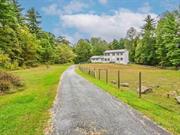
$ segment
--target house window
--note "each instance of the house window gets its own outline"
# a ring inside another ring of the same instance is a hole
[[[123,59],[124,58],[120,58],[121,62]]]

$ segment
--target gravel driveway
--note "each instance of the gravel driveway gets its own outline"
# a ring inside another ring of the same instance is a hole
[[[113,97],[75,73],[74,68],[74,65],[67,70],[63,74],[60,87],[58,93],[53,110],[54,115],[53,118],[53,124],[54,128],[53,131],[53,135],[170,135],[167,132],[152,122],[130,107],[129,107],[120,101],[117,100]]]

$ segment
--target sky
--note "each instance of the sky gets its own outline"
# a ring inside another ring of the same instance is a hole
[[[99,37],[106,40],[110,42],[114,39],[119,39],[125,37],[127,30],[131,27],[135,27],[139,32],[144,23],[144,19],[147,15],[151,15],[153,18],[157,19],[159,14],[160,15],[167,10],[171,10],[177,8],[177,5],[180,5],[180,0],[18,0],[24,8],[24,14],[29,8],[33,7],[40,13],[41,17],[41,27],[46,31],[51,32],[57,36],[65,36],[70,42],[75,43],[81,38],[85,38],[88,39],[92,37]]]

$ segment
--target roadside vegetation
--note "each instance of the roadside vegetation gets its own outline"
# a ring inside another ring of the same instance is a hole
[[[153,120],[167,129],[174,134],[180,134],[180,106],[175,99],[175,96],[180,95],[180,72],[175,70],[167,70],[159,69],[154,67],[135,65],[129,65],[107,64],[85,64],[80,66],[82,66],[92,70],[96,69],[96,78],[93,77],[93,75],[88,75],[89,71],[83,72],[77,69],[77,73],[89,80],[91,82],[98,86],[112,95],[128,104]],[[148,93],[142,95],[139,99],[137,90],[138,86],[138,71],[142,71],[142,85],[152,88],[152,91]],[[112,80],[117,81],[117,73],[118,69],[120,71],[120,75],[121,83],[125,83],[129,85],[126,87],[121,86],[119,90],[117,87],[117,83],[113,85]],[[98,69],[104,69],[108,69],[108,85],[106,82],[106,72],[101,70],[101,77],[99,81]]]
[[[49,68],[46,68],[46,66],[41,66],[37,68],[26,69],[24,70],[11,71],[11,74],[18,76],[24,80],[25,86],[19,91],[14,92],[16,93],[10,94],[5,94],[0,96],[0,134],[3,135],[13,135],[11,134],[20,135],[43,135],[49,119],[50,117],[49,109],[52,107],[53,101],[55,98],[56,93],[60,75],[62,74],[65,69],[69,66],[67,65],[56,65],[52,66],[49,66]]]
[[[22,80],[18,77],[12,74],[2,71],[0,71],[0,94],[2,94],[14,92],[20,88],[24,85]]]

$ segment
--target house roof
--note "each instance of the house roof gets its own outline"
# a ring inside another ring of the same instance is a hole
[[[128,50],[124,49],[121,49],[117,50],[107,50],[103,53],[107,53],[120,52],[126,52]]]
[[[90,58],[104,58],[104,56],[100,55],[102,56],[93,56]]]

